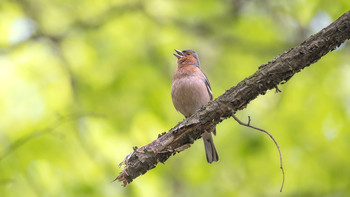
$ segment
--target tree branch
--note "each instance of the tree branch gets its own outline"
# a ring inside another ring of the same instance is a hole
[[[187,148],[196,140],[200,138],[202,133],[206,130],[208,130],[225,119],[231,117],[233,112],[244,109],[247,105],[251,101],[261,94],[264,95],[266,91],[275,88],[281,83],[285,83],[295,74],[299,72],[304,68],[316,62],[323,56],[337,47],[350,38],[350,11],[343,15],[334,22],[316,34],[310,37],[299,45],[282,54],[277,58],[261,66],[255,73],[228,90],[226,92],[191,116],[178,124],[168,132],[161,135],[157,139],[150,143],[139,148],[135,148],[131,153],[126,156],[124,160],[120,165],[124,165],[123,170],[115,180],[123,182],[125,186],[139,176],[145,173],[156,166],[160,162],[164,163],[170,156]]]

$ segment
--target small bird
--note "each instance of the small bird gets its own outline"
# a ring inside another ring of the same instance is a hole
[[[177,57],[177,69],[173,76],[171,91],[171,95],[173,104],[176,110],[183,114],[187,118],[193,114],[203,106],[213,99],[212,91],[208,80],[206,76],[200,68],[200,64],[198,56],[195,51],[191,50],[186,50],[180,51],[175,49],[176,53],[173,54]],[[205,131],[202,135],[203,140],[206,154],[207,162],[211,163],[214,161],[218,161],[218,156],[213,140],[212,136],[210,131]],[[216,136],[216,128],[212,131]]]

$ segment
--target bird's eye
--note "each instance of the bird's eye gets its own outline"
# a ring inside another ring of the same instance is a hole
[[[186,54],[187,55],[191,55],[188,51]]]

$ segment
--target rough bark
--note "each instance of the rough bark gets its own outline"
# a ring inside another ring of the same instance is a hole
[[[182,151],[190,146],[195,140],[199,139],[204,131],[208,130],[225,119],[231,117],[232,113],[245,108],[247,104],[261,94],[264,95],[266,91],[277,87],[279,84],[287,82],[293,75],[299,72],[304,68],[316,62],[323,56],[337,47],[350,38],[350,11],[343,15],[331,24],[306,40],[299,45],[282,54],[277,58],[261,66],[255,73],[228,90],[223,94],[193,115],[178,124],[166,133],[160,135],[157,139],[150,143],[139,148],[135,148],[129,155],[127,155],[121,165],[125,165],[123,169],[116,180],[123,182],[125,186],[139,176],[145,173],[156,166],[160,162],[164,163],[170,156]]]

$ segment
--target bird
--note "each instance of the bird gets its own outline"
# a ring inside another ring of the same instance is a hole
[[[191,116],[203,106],[213,99],[211,87],[209,81],[207,77],[201,69],[200,64],[199,58],[196,52],[192,50],[185,50],[181,51],[176,49],[174,49],[176,53],[172,54],[177,58],[177,68],[173,76],[172,84],[171,89],[171,96],[173,104],[176,110],[183,114],[187,118]],[[213,140],[212,136],[210,131],[205,131],[202,135],[203,140],[206,154],[206,158],[208,163],[212,163],[214,161],[218,161],[219,159]],[[216,127],[212,131],[213,134],[216,135]]]

